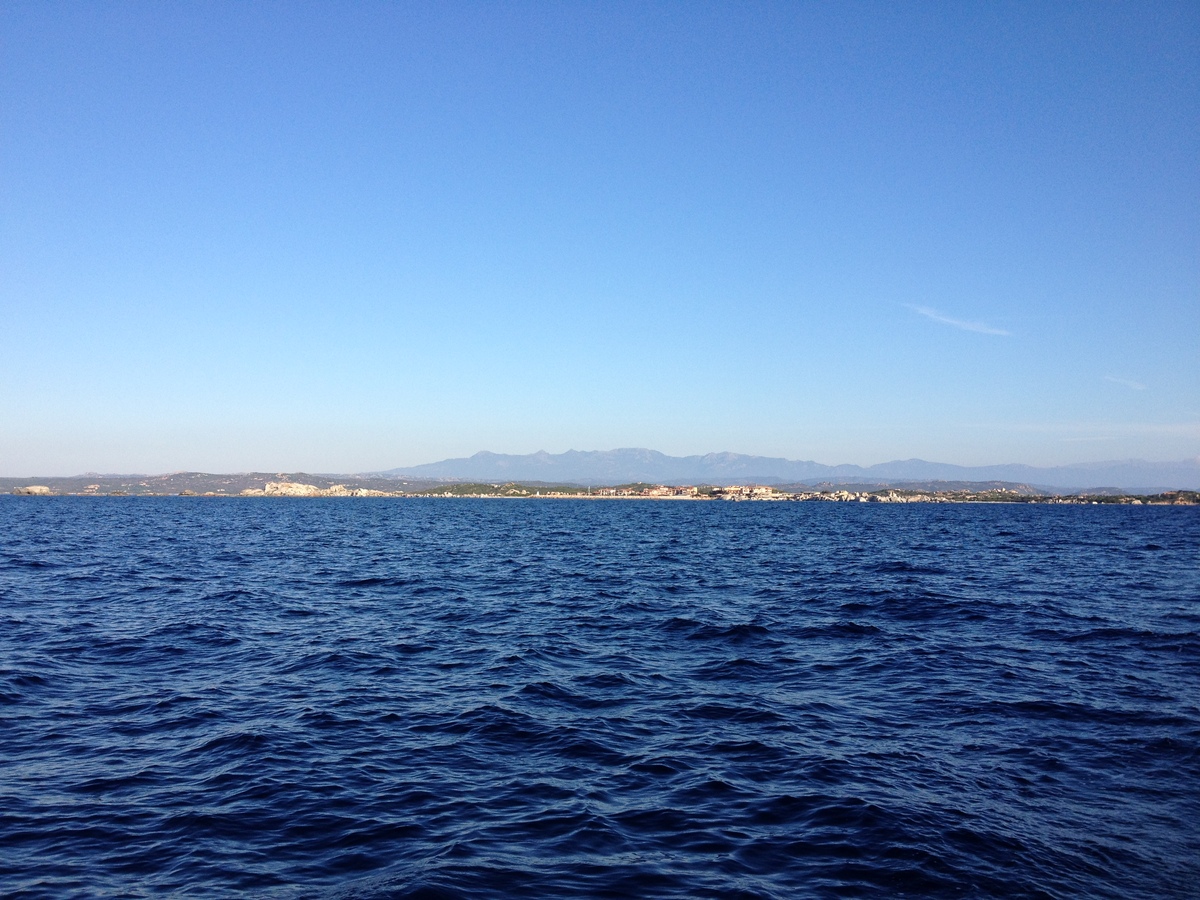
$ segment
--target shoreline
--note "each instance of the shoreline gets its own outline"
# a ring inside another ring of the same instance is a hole
[[[1200,497],[1193,491],[1168,492],[1158,495],[1085,495],[995,497],[930,494],[914,497],[894,497],[866,492],[845,496],[823,494],[758,497],[610,495],[586,494],[539,494],[517,495],[448,493],[334,493],[316,492],[303,494],[233,493],[81,492],[36,492],[15,490],[0,496],[47,499],[75,499],[79,498],[120,499],[279,500],[431,500],[566,501],[774,503],[860,503],[900,505],[923,504],[964,504],[1060,506],[1142,506],[1151,507],[1200,505]]]

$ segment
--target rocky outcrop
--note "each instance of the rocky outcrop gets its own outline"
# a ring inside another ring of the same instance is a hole
[[[263,493],[267,496],[316,496],[322,494],[322,489],[314,485],[292,482],[266,482]]]
[[[390,496],[387,492],[365,489],[351,489],[340,483],[322,489],[314,485],[294,482],[267,482],[263,489],[246,489],[241,492],[241,496],[296,497],[375,497]]]
[[[26,485],[28,486],[17,487],[13,489],[12,493],[18,495],[47,496],[51,495],[51,490],[48,486],[42,485]]]

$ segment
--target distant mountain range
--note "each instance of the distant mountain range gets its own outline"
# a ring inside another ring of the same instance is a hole
[[[763,484],[878,483],[924,481],[1013,482],[1060,490],[1115,488],[1136,493],[1200,488],[1200,458],[1171,462],[1127,460],[1044,467],[1015,464],[971,467],[909,459],[868,466],[835,465],[724,452],[675,458],[650,449],[631,448],[606,451],[570,451],[554,455],[543,451],[525,455],[500,454],[484,451],[468,457],[379,472],[390,477],[455,481],[525,481],[608,485],[636,482],[667,484]]]

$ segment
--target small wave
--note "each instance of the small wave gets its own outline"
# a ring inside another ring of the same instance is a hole
[[[752,623],[743,623],[724,626],[697,626],[687,637],[692,640],[719,640],[737,644],[771,635],[770,629],[765,626]]]
[[[682,710],[684,715],[691,718],[709,721],[715,721],[735,723],[770,723],[780,721],[780,715],[774,711],[748,706],[734,706],[722,703],[712,702]]]
[[[944,575],[948,572],[943,568],[932,566],[924,566],[901,560],[890,560],[865,566],[865,570],[882,574],[906,574],[929,575]]]
[[[352,588],[385,587],[406,587],[421,583],[421,579],[406,577],[380,576],[344,579],[336,582],[337,587]]]
[[[828,638],[857,638],[873,636],[880,634],[882,629],[868,623],[861,623],[850,621],[839,621],[821,625],[806,627],[796,631],[796,637],[808,640],[816,639],[821,640]]]
[[[552,682],[540,682],[526,685],[518,692],[520,696],[527,700],[547,702],[584,710],[594,710],[612,707],[622,702],[619,698],[598,698],[574,692]]]

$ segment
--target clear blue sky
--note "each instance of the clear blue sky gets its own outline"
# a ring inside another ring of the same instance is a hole
[[[233,3],[4,3],[0,24],[0,474],[261,470],[366,471],[473,453],[649,446],[675,455],[723,450],[862,464],[915,456],[947,462],[1048,464],[1118,458],[1177,459],[1200,455],[1200,4],[1186,3]]]

